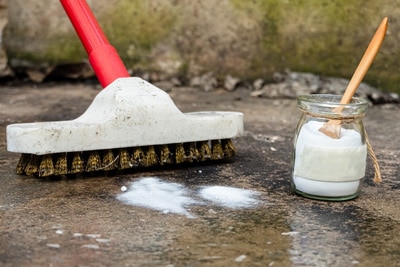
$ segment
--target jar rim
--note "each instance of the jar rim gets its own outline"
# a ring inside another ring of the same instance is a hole
[[[324,117],[332,119],[354,118],[364,114],[368,106],[368,101],[365,99],[357,97],[353,97],[350,103],[346,104],[340,104],[342,96],[341,95],[325,94],[312,94],[310,95],[302,95],[297,97],[298,108],[305,112],[310,114],[314,114],[319,117]],[[340,112],[335,111],[339,108]]]
[[[311,104],[315,104],[321,107],[330,107],[332,108],[341,107],[345,108],[348,107],[350,108],[363,107],[367,108],[368,102],[366,99],[358,97],[352,97],[351,102],[347,104],[340,104],[341,99],[342,97],[341,95],[325,94],[311,94],[309,95],[301,95],[297,97],[298,102],[306,103]]]

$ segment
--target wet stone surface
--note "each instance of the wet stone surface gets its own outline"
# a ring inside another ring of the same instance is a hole
[[[400,265],[400,209],[397,205],[400,187],[399,179],[400,117],[399,106],[394,104],[370,107],[364,121],[382,169],[383,183],[376,186],[372,181],[373,167],[368,164],[366,185],[361,196],[354,200],[343,202],[326,202],[307,199],[291,193],[289,184],[292,135],[299,116],[294,99],[252,98],[247,90],[204,92],[190,88],[173,88],[168,92],[183,112],[206,110],[231,110],[244,112],[245,118],[245,135],[234,140],[239,154],[235,158],[220,162],[174,166],[129,172],[51,179],[42,179],[15,175],[15,167],[20,155],[6,152],[5,127],[10,123],[74,119],[85,110],[98,91],[90,85],[74,84],[48,84],[39,86],[1,87],[0,114],[0,180],[0,266],[396,266]],[[147,207],[127,205],[116,198],[122,194],[121,188],[150,177],[157,177],[161,183],[174,184],[184,190],[184,196],[204,202],[200,204],[191,204],[184,207],[193,217],[165,210],[155,210]],[[257,192],[255,204],[249,207],[233,208],[201,199],[198,190],[208,186],[221,186],[251,190]]]

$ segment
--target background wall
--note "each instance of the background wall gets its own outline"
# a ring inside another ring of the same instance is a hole
[[[151,72],[166,76],[177,76],[183,79],[211,71],[216,77],[223,77],[229,74],[242,79],[262,78],[268,81],[274,72],[286,70],[311,72],[317,74],[350,78],[369,41],[383,17],[389,16],[389,31],[381,49],[365,80],[369,83],[383,90],[399,92],[400,68],[399,40],[400,36],[400,0],[376,0],[319,0],[203,0],[199,1],[181,0],[93,0],[88,1],[110,41],[116,47],[127,66],[135,73]],[[45,74],[55,66],[68,64],[76,67],[86,60],[86,55],[67,17],[58,1],[50,0],[33,1],[13,0],[7,2],[8,12],[8,24],[3,33],[2,39],[9,65],[15,72],[38,71]]]

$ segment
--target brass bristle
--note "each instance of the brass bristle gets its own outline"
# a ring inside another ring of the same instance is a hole
[[[212,158],[212,155],[210,147],[208,143],[208,141],[203,141],[199,143],[200,160],[203,161],[208,160]]]
[[[22,154],[16,168],[17,174],[22,174],[41,177],[75,174],[87,172],[119,170],[130,169],[140,167],[149,167],[158,165],[162,165],[197,162],[199,161],[216,160],[232,157],[236,154],[236,150],[230,139],[194,142],[152,146],[101,150],[97,151],[91,151],[49,154],[45,155]]]
[[[54,166],[52,156],[51,154],[48,154],[43,156],[40,162],[38,173],[39,177],[43,177],[50,176],[54,174]]]
[[[133,151],[132,155],[130,159],[130,165],[134,167],[144,166],[143,165],[144,157],[145,157],[144,153],[141,147],[136,147],[138,148],[134,148]]]
[[[26,167],[25,172],[28,176],[35,175],[38,173],[39,160],[39,156],[35,155],[32,154],[28,163]]]
[[[185,151],[182,143],[178,144],[176,144],[175,151],[175,161],[177,164],[185,162]]]
[[[118,165],[120,170],[131,168],[132,166],[129,159],[130,158],[128,150],[125,148],[119,150],[119,163]]]
[[[225,157],[230,158],[228,157],[233,157],[236,153],[236,148],[235,148],[231,139],[222,139],[221,142],[224,152]]]
[[[96,171],[101,169],[101,158],[98,152],[94,151],[90,153],[88,157],[85,169],[86,172],[91,172]]]
[[[102,167],[103,170],[108,171],[113,170],[117,168],[117,157],[115,157],[113,151],[110,149],[106,151],[105,152],[103,156]]]
[[[168,164],[172,164],[173,162],[173,156],[172,158],[173,153],[171,153],[169,148],[168,145],[162,145],[162,147],[160,149],[160,165]]]
[[[158,156],[157,155],[154,146],[149,146],[147,152],[144,157],[143,164],[144,167],[149,167],[154,166],[159,164]]]
[[[66,175],[68,172],[68,166],[67,153],[60,153],[55,156],[56,158],[56,162],[54,166],[54,175]]]
[[[16,173],[19,174],[25,174],[26,172],[26,168],[30,161],[31,157],[31,155],[29,154],[23,153],[25,154],[22,154],[17,165],[16,169]]]
[[[73,174],[75,174],[80,173],[84,171],[84,162],[81,157],[81,153],[80,152],[76,152],[74,153],[73,154],[73,158],[72,160],[70,173]]]
[[[200,153],[197,148],[195,142],[192,142],[188,143],[185,149],[187,153],[186,154],[187,162],[191,162],[196,161],[200,158]]]
[[[214,160],[218,160],[224,158],[224,152],[221,143],[220,144],[219,140],[212,140],[212,159]]]

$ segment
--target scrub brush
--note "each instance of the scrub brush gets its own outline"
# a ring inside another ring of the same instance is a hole
[[[82,0],[60,0],[89,56],[89,60],[101,84],[105,89],[98,94],[85,112],[75,120],[14,124],[7,126],[7,151],[22,153],[16,169],[18,174],[42,177],[75,174],[90,172],[132,169],[139,167],[145,167],[220,159],[231,157],[237,153],[231,139],[243,134],[243,114],[239,112],[226,112],[218,111],[183,113],[178,109],[167,93],[142,79],[130,76],[114,47],[110,45],[86,2]]]

